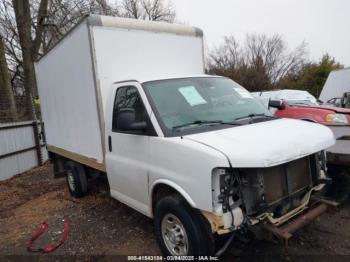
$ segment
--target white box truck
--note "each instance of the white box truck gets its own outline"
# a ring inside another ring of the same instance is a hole
[[[236,232],[243,232],[252,225],[261,224],[269,231],[287,240],[298,227],[326,210],[327,206],[321,198],[314,195],[323,188],[326,176],[326,170],[323,150],[335,143],[332,133],[327,127],[302,121],[276,118],[246,90],[232,80],[222,77],[204,75],[204,64],[202,30],[181,25],[97,16],[87,17],[36,63],[35,67],[48,148],[56,172],[66,172],[68,187],[73,196],[80,197],[86,194],[89,177],[97,173],[107,174],[111,196],[149,217],[154,218],[156,236],[163,253],[167,255],[184,255],[221,254],[229,242],[220,250],[214,250],[217,235],[230,234],[230,242]],[[285,227],[287,221],[295,220],[292,227]],[[303,213],[303,222],[297,217]]]
[[[350,68],[345,68],[343,69],[333,70],[329,75],[323,88],[322,89],[319,99],[325,103],[339,107],[350,108]]]

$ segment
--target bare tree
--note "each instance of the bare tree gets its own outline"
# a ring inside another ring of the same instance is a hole
[[[306,44],[304,42],[297,47],[294,51],[288,52],[288,48],[286,43],[280,35],[275,35],[271,37],[267,37],[266,35],[248,35],[246,39],[246,54],[247,64],[253,65],[257,66],[260,62],[265,69],[268,76],[272,83],[274,83],[279,79],[284,76],[289,72],[299,70],[302,66],[305,61],[306,48]]]
[[[225,37],[223,44],[213,49],[209,54],[208,71],[211,73],[223,75],[232,78],[247,88],[252,91],[274,88],[279,79],[283,78],[287,74],[291,72],[296,72],[301,69],[305,61],[306,51],[306,45],[304,42],[293,51],[288,51],[287,45],[280,35],[275,35],[271,37],[264,35],[258,35],[247,35],[244,45],[240,45],[233,36]]]
[[[32,25],[33,21],[31,15],[31,8],[29,0],[13,0],[13,10],[15,15],[17,27],[18,36],[21,49],[22,59],[22,63],[24,78],[24,85],[26,93],[27,108],[28,112],[30,118],[35,118],[35,112],[30,108],[33,108],[32,100],[38,96],[35,74],[34,66],[34,62],[38,55],[38,52],[41,46],[43,37],[44,25],[44,21],[47,15],[48,0],[41,0],[39,4],[35,31],[33,39],[32,29]]]
[[[96,2],[97,2],[99,6],[101,11],[100,13],[103,15],[109,15],[110,13],[110,7],[107,3],[106,0],[96,0]]]
[[[143,18],[148,20],[155,21],[159,21],[174,22],[175,17],[176,13],[173,6],[171,2],[166,2],[163,0],[142,0],[142,6],[144,9],[145,17]]]
[[[143,19],[141,20],[159,21],[174,22],[175,17],[176,13],[173,6],[171,2],[163,0],[122,0],[122,16],[130,18]]]
[[[131,18],[140,19],[143,15],[141,11],[141,4],[140,0],[123,0],[122,4],[123,10],[123,16],[126,17]]]
[[[120,16],[119,6],[116,4],[110,3],[105,0],[60,0],[51,0],[49,5],[48,12],[48,18],[45,24],[45,35],[42,48],[43,52],[47,51],[52,46],[64,35],[73,27],[85,16],[89,14],[97,14],[113,16]]]
[[[18,35],[16,27],[16,21],[13,13],[12,2],[11,0],[5,0],[0,3],[0,34],[2,35],[5,47],[6,54],[7,56],[7,60],[9,68],[8,68],[12,76],[11,81],[12,87],[14,82],[16,78],[20,82],[22,82],[22,75],[21,71],[22,61],[21,47],[20,47]]]
[[[237,78],[238,74],[237,70],[242,67],[242,57],[241,50],[239,44],[233,36],[225,37],[222,45],[213,49],[209,54],[209,70],[213,73],[227,76],[231,78]]]
[[[18,118],[16,104],[13,92],[10,81],[10,77],[9,75],[7,62],[5,52],[5,48],[2,37],[0,34],[0,96],[3,100],[0,99],[1,103],[6,106],[8,105],[9,109],[10,117],[12,121],[16,121]]]

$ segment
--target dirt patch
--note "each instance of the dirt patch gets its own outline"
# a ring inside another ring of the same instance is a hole
[[[46,165],[32,170],[4,181],[0,181],[0,218],[11,217],[15,209],[22,204],[26,203],[50,191],[54,191],[58,189],[61,189],[63,185],[62,180],[56,180],[52,179],[51,170],[51,165]]]
[[[53,179],[52,166],[48,164],[44,166],[0,183],[0,256],[23,255],[34,255],[26,251],[26,242],[40,227],[42,222],[47,221],[50,226],[48,232],[38,241],[38,245],[43,245],[59,240],[63,227],[63,218],[68,217],[71,221],[71,230],[67,242],[52,254],[44,256],[47,260],[78,257],[82,260],[89,260],[87,256],[95,256],[107,258],[114,260],[116,255],[159,255],[160,253],[154,237],[152,221],[121,203],[110,198],[107,183],[103,178],[94,181],[90,187],[88,196],[80,199],[73,199],[66,188],[65,179]],[[246,244],[239,240],[234,241],[224,258],[230,262],[233,258],[237,261],[269,261],[273,260],[296,261],[327,261],[331,260],[346,261],[350,254],[350,205],[344,205],[339,212],[325,214],[297,233],[290,243],[287,256],[284,251],[283,245],[277,241],[252,240]]]

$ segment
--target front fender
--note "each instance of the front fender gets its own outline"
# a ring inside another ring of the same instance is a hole
[[[151,207],[151,211],[150,212],[152,215],[153,216],[152,204],[153,198],[153,191],[156,186],[160,184],[166,185],[172,188],[178,192],[193,208],[196,208],[196,204],[187,192],[180,186],[174,182],[170,180],[161,178],[163,179],[158,179],[151,184],[150,191],[149,206]]]

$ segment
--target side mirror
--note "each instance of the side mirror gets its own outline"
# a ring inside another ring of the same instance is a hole
[[[268,105],[270,109],[270,107],[276,108],[280,110],[286,109],[285,108],[285,106],[282,100],[270,100]]]
[[[118,129],[119,129],[123,131],[132,131],[145,130],[147,127],[147,123],[145,122],[135,122],[135,113],[134,109],[130,108],[125,108],[120,110],[117,116],[117,118],[116,120]]]

